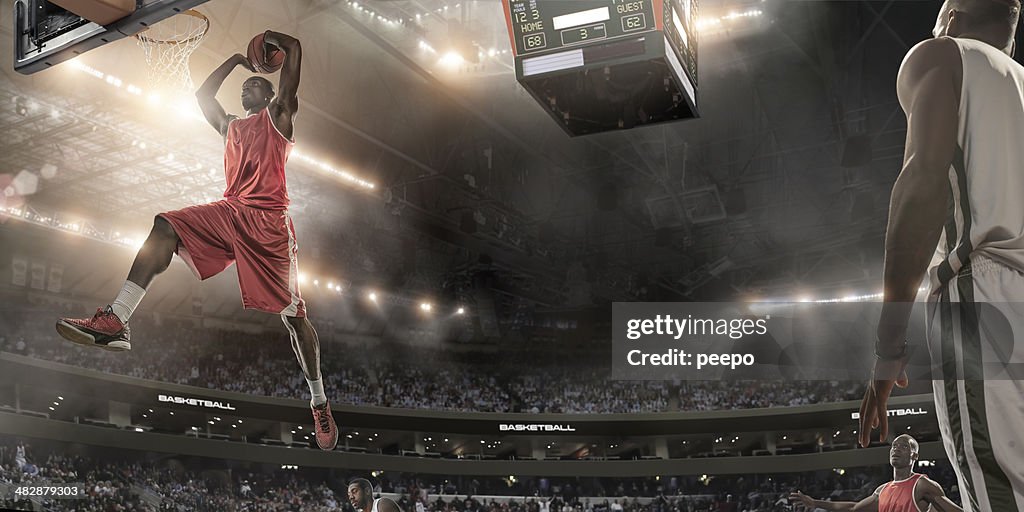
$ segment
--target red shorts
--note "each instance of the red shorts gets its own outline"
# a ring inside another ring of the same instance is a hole
[[[233,200],[222,200],[216,202],[158,214],[169,222],[180,239],[176,252],[200,279],[204,280],[221,272],[236,262],[243,307],[295,317],[305,317],[305,306],[300,294],[298,282],[297,247],[293,224],[286,210],[267,210],[250,207]]]

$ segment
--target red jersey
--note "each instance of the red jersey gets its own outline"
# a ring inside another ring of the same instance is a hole
[[[914,497],[914,492],[917,482],[924,475],[915,473],[903,480],[890,482],[884,485],[879,494],[878,503],[878,512],[920,512]]]
[[[294,143],[283,136],[273,123],[267,107],[245,118],[237,118],[229,122],[226,138],[224,158],[227,187],[224,193],[225,198],[237,200],[245,205],[257,208],[271,210],[283,210],[288,208],[289,202],[286,188],[285,165]]]

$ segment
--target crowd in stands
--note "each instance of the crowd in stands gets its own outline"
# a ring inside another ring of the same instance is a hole
[[[859,399],[864,391],[860,382],[817,381],[801,382],[717,382],[611,381],[607,357],[558,361],[509,352],[477,354],[445,354],[444,349],[394,345],[381,346],[349,345],[337,340],[322,339],[322,365],[328,397],[336,404],[488,412],[561,413],[630,413],[773,407]],[[262,334],[197,327],[169,320],[158,323],[142,314],[133,319],[133,351],[115,354],[81,347],[64,341],[52,329],[55,313],[38,311],[9,321],[15,326],[0,335],[0,350],[121,375],[251,394],[295,398],[308,396],[308,388],[283,330]]]
[[[54,491],[78,498],[53,498],[40,496],[37,500],[41,505],[57,510],[77,512],[133,512],[150,510],[131,489],[132,481],[126,477],[129,470],[142,471],[139,465],[118,465],[86,459],[54,451],[44,456],[33,456],[24,443],[7,441],[0,449],[0,483],[6,487],[1,506],[22,510],[32,510],[32,499],[26,494],[15,494],[15,486],[25,489],[35,486],[55,487]]]
[[[885,464],[842,471],[724,476],[673,476],[638,478],[577,478],[453,477],[396,473],[370,475],[309,469],[276,469],[266,466],[226,469],[224,461],[190,459],[185,462],[152,454],[106,449],[77,448],[76,455],[67,455],[68,448],[61,443],[1,437],[0,442],[0,484],[77,483],[86,490],[82,499],[40,503],[48,510],[141,512],[242,511],[274,512],[295,511],[354,511],[346,496],[347,482],[354,477],[369,477],[377,493],[394,498],[403,512],[674,512],[735,511],[770,512],[790,510],[786,497],[795,489],[821,499],[853,502],[867,496],[880,484],[891,479],[891,469]],[[943,460],[925,469],[955,502],[960,502],[951,467]],[[31,501],[8,499],[2,506],[31,511]]]

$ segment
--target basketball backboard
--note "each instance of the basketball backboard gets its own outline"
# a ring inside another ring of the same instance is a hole
[[[15,54],[14,67],[19,73],[30,74],[47,68],[103,45],[135,34],[160,21],[206,2],[208,0],[141,0],[133,13],[105,26],[92,22],[46,0],[14,0],[15,13],[14,20]]]

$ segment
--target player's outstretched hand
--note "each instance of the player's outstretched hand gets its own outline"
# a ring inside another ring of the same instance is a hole
[[[799,491],[795,491],[790,494],[788,500],[789,498],[790,503],[794,503],[800,506],[805,510],[813,510],[815,506],[815,500],[806,495]]]
[[[243,66],[247,70],[251,72],[256,72],[254,67],[250,61],[249,61],[248,57],[240,53],[236,53],[233,57],[239,65]]]
[[[887,360],[877,359],[860,408],[860,412],[858,438],[861,446],[866,447],[870,444],[872,429],[879,428],[880,442],[888,438],[888,427],[887,403],[894,386],[905,388],[909,382],[906,372],[908,356],[896,360]]]

